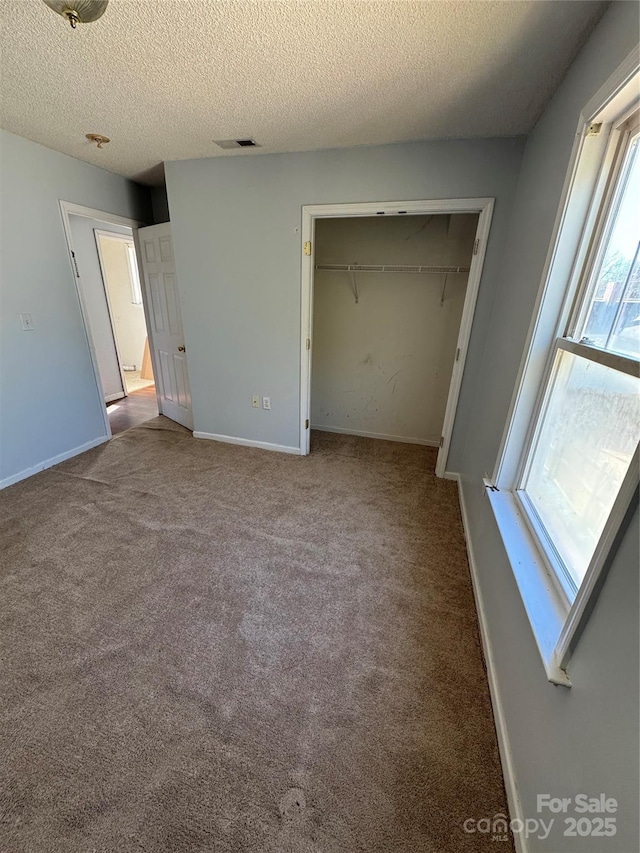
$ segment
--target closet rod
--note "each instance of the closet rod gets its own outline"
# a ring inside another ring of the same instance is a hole
[[[413,273],[420,274],[444,274],[467,273],[470,271],[470,267],[454,266],[423,266],[401,265],[371,265],[349,264],[316,264],[315,270],[338,271],[365,272]]]

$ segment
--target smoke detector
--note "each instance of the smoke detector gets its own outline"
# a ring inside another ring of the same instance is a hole
[[[232,149],[256,147],[261,147],[252,138],[242,138],[240,139],[214,140],[214,144],[223,149]]]

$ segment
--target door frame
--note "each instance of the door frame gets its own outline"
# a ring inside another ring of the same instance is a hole
[[[102,383],[100,376],[96,351],[91,331],[88,314],[84,297],[81,276],[77,264],[71,228],[70,215],[74,215],[92,219],[102,222],[131,228],[134,237],[139,227],[144,227],[145,223],[140,221],[75,204],[61,199],[59,203],[65,237],[68,249],[70,266],[78,299],[83,324],[91,361],[96,394],[103,414],[104,436],[108,439],[112,437],[110,423]],[[150,332],[148,312],[143,293],[143,304],[148,333]],[[126,387],[123,379],[123,389],[126,396]],[[134,244],[138,253],[137,243],[134,239]],[[120,362],[116,343],[116,352]],[[155,363],[153,366],[155,376]]]
[[[438,477],[455,477],[446,467],[461,386],[493,212],[495,198],[476,198],[310,205],[302,206],[301,250],[302,258],[301,283],[300,387],[300,455],[309,454],[311,400],[311,381],[314,271],[315,265],[315,224],[317,219],[333,218],[417,215],[477,214],[479,218],[457,343],[458,356],[453,366],[435,472]],[[310,244],[310,254],[305,254],[305,244]],[[307,349],[307,339],[311,343]]]
[[[133,234],[130,237],[127,235],[100,229],[94,229],[94,234],[105,295],[115,349],[123,387],[124,397],[128,396],[125,373],[123,367],[117,331],[115,322],[109,293],[102,249],[99,238],[104,237],[108,239],[115,239],[125,243],[133,245],[137,255]]]

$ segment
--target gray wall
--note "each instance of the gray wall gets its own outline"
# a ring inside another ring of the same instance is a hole
[[[151,188],[150,192],[151,196],[153,219],[153,224],[160,224],[170,221],[167,193],[165,184],[160,186]]]
[[[2,199],[0,245],[0,482],[99,437],[104,428],[73,278],[71,271],[58,201],[62,199],[104,211],[147,221],[148,191],[123,178],[3,131],[0,135],[0,195]],[[32,313],[35,331],[22,332],[19,313]]]
[[[293,446],[299,446],[299,353],[300,339],[301,207],[307,204],[494,196],[497,202],[477,307],[477,331],[472,334],[457,423],[465,423],[470,415],[471,397],[491,306],[522,155],[521,140],[497,140],[445,141],[237,158],[229,157],[167,163],[165,168],[192,389],[195,430]],[[463,430],[455,426],[449,467],[457,469],[461,458]],[[270,412],[251,408],[251,394],[269,395],[272,407]]]
[[[359,298],[355,303],[351,273],[317,270],[314,277],[311,403],[311,426],[321,429],[331,428],[402,440],[430,441],[436,447],[441,434],[469,274],[430,275],[396,272],[360,272],[355,275]],[[452,215],[323,219],[316,224],[316,262],[321,263],[352,263],[394,265],[470,266],[478,215]]]
[[[548,685],[523,606],[481,483],[483,472],[493,470],[541,277],[581,109],[636,46],[639,28],[637,4],[624,2],[612,5],[577,59],[527,143],[512,222],[491,318],[481,331],[487,346],[476,376],[475,399],[461,466],[464,493],[501,696],[512,749],[517,782],[527,816],[536,818],[536,793],[572,796],[578,792],[605,793],[619,800],[617,837],[569,839],[555,831],[545,843],[529,840],[531,851],[630,851],[640,849],[638,834],[638,721],[639,717],[638,598],[638,514],[633,518],[584,634],[570,663],[571,690]]]

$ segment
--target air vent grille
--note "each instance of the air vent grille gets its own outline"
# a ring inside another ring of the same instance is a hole
[[[232,149],[256,147],[261,147],[253,139],[247,138],[240,139],[214,140],[214,143],[219,147],[223,149]]]

